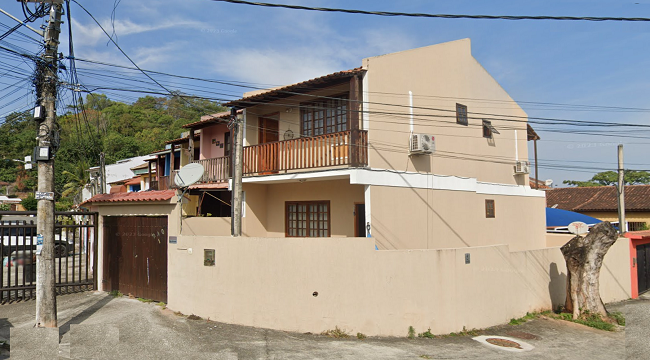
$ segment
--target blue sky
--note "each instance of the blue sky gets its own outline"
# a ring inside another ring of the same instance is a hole
[[[398,18],[274,9],[199,0],[166,0],[146,1],[122,0],[116,10],[115,30],[120,45],[142,68],[190,76],[278,85],[300,81],[332,72],[360,66],[362,58],[464,38],[471,38],[474,56],[527,112],[528,116],[613,122],[650,124],[650,53],[650,23],[475,20]],[[393,1],[283,0],[282,2],[312,6],[355,8],[367,10],[462,14],[650,17],[650,0],[528,1],[449,1],[415,0]],[[562,165],[564,169],[540,169],[540,179],[552,179],[559,185],[563,179],[587,179],[600,168],[616,169],[616,144],[625,143],[627,168],[650,169],[650,139],[628,137],[650,137],[650,131],[637,129],[624,134],[618,127],[608,137],[560,133],[564,129],[539,126],[541,140],[538,144],[540,163]],[[72,4],[73,36],[77,57],[125,65],[130,65],[79,6]],[[80,1],[109,30],[113,1]],[[10,1],[0,6],[18,17],[23,17],[18,4]],[[613,106],[627,109],[582,108],[575,105]],[[0,22],[9,25],[12,21],[0,13]],[[554,106],[527,102],[568,104],[573,106]],[[62,48],[66,56],[67,41],[63,39]]]

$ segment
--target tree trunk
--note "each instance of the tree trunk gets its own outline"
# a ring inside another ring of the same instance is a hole
[[[573,313],[573,318],[578,319],[582,313],[601,314],[604,318],[607,314],[599,292],[599,276],[604,256],[618,238],[616,229],[608,222],[602,222],[592,228],[586,237],[576,236],[561,248],[567,267],[567,295],[565,309]]]

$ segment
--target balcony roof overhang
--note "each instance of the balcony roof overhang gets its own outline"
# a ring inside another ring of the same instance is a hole
[[[527,124],[527,139],[528,141],[535,140],[540,140],[540,138],[539,136],[529,124]]]
[[[311,92],[318,88],[324,88],[344,83],[354,76],[361,75],[367,71],[362,68],[356,68],[354,69],[337,72],[291,85],[272,89],[246,97],[227,103],[223,106],[234,107],[241,109],[265,103],[276,101],[298,95],[306,94]]]
[[[230,111],[227,111],[214,114],[201,116],[201,118],[199,121],[187,124],[182,126],[183,128],[200,129],[211,126],[215,124],[222,124],[227,125],[230,119],[231,113]],[[237,111],[238,115],[239,114],[243,113],[242,109]]]

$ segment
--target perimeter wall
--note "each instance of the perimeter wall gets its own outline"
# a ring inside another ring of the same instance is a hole
[[[550,309],[564,303],[566,275],[565,262],[558,247],[511,253],[506,245],[438,250],[375,250],[375,244],[372,238],[247,238],[179,236],[177,244],[169,244],[168,308],[187,314],[194,314],[214,321],[290,331],[319,333],[337,326],[353,334],[359,332],[369,335],[406,336],[409,325],[422,332],[430,328],[433,333],[441,334],[501,324],[532,311]],[[629,239],[622,238],[609,250],[601,274],[601,296],[606,303],[630,298]],[[204,249],[215,249],[215,266],[204,266]]]

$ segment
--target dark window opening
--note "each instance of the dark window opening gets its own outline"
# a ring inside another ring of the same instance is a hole
[[[492,133],[491,122],[487,120],[483,120],[483,137],[488,138],[492,138]]]
[[[181,154],[181,152],[179,151],[175,151],[174,154],[174,158],[172,170],[179,170],[180,168],[181,158],[180,160]]]
[[[485,204],[486,218],[495,218],[495,201],[493,200],[485,200]]]
[[[231,154],[231,136],[230,132],[226,132],[224,138],[224,156],[230,156]]]
[[[196,215],[208,217],[231,217],[231,191],[225,190],[204,191],[194,190],[189,194],[199,196],[199,201]]]
[[[349,120],[347,115],[348,105],[348,95],[346,94],[330,99],[300,104],[301,108],[301,132],[302,136],[315,136],[339,132],[347,131],[349,127],[348,122]]]
[[[286,202],[285,219],[286,217],[285,235],[288,237],[330,237],[330,201],[317,201],[311,202],[307,201],[305,202]]]
[[[468,125],[467,108],[467,106],[460,104],[456,103],[456,113],[457,123],[463,125]]]

